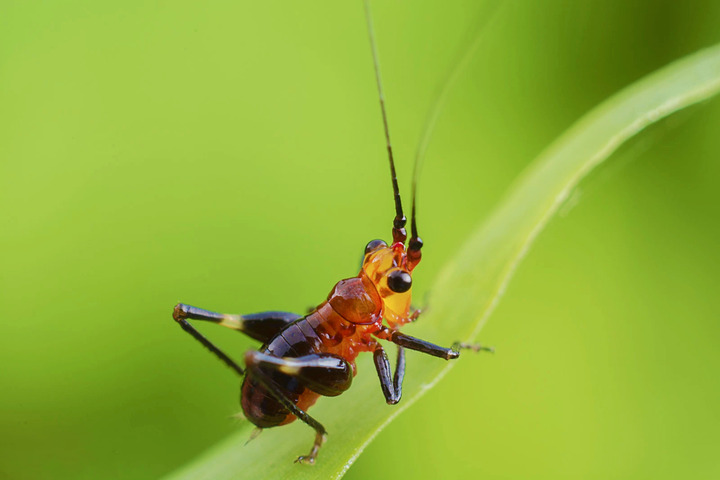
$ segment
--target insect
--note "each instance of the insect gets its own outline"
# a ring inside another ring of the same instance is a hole
[[[405,371],[405,348],[447,360],[458,359],[460,349],[492,350],[486,347],[457,343],[450,347],[444,347],[401,333],[400,327],[417,319],[421,311],[411,309],[412,273],[421,260],[422,241],[418,235],[415,211],[415,180],[413,186],[411,224],[411,236],[408,241],[391,144],[378,59],[368,2],[365,6],[390,168],[395,208],[391,245],[381,240],[373,240],[366,245],[361,270],[356,276],[339,281],[325,300],[306,315],[275,311],[247,315],[223,314],[184,304],[176,304],[172,316],[180,326],[242,377],[241,404],[245,417],[258,427],[255,434],[266,428],[285,425],[299,419],[315,430],[315,439],[309,454],[296,458],[298,462],[313,464],[327,435],[324,426],[306,412],[322,396],[336,396],[348,390],[356,373],[355,359],[362,352],[372,352],[382,392],[388,405],[400,402]],[[188,320],[209,321],[243,333],[263,343],[259,349],[246,352],[244,356],[245,370],[194,328]],[[379,340],[390,341],[398,347],[394,372],[388,357]]]

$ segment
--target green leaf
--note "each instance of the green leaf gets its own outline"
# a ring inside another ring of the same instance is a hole
[[[444,345],[458,339],[474,340],[495,308],[516,268],[539,233],[567,199],[580,180],[606,159],[625,141],[649,125],[683,108],[709,98],[720,90],[720,46],[715,46],[677,61],[632,85],[594,109],[565,133],[528,168],[496,211],[471,237],[455,258],[446,265],[432,290],[431,310],[407,330],[413,335]],[[341,397],[321,399],[310,413],[327,427],[330,436],[313,467],[292,463],[298,455],[307,453],[313,441],[314,431],[299,422],[286,427],[267,430],[255,440],[244,446],[254,426],[246,424],[235,434],[168,478],[174,479],[305,478],[340,478],[375,436],[397,415],[412,404],[448,372],[453,363],[410,352],[403,399],[397,407],[385,405],[369,355],[364,355],[358,363],[358,374],[351,390]]]

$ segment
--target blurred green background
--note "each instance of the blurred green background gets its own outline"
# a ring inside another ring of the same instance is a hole
[[[174,470],[236,429],[238,383],[232,374],[171,322],[170,312],[177,301],[231,313],[281,309],[301,312],[323,300],[336,280],[354,275],[366,241],[389,234],[393,210],[369,47],[361,2],[25,1],[0,0],[0,306],[0,479],[152,479]],[[553,221],[526,258],[483,336],[499,353],[464,360],[429,394],[382,432],[350,470],[346,478],[720,478],[720,323],[720,188],[720,101],[712,101],[665,120],[634,140],[580,188],[578,206]],[[621,88],[677,58],[720,41],[720,3],[713,1],[565,1],[489,3],[449,0],[441,2],[374,2],[374,15],[401,185],[408,192],[414,149],[437,85],[481,25],[486,24],[482,45],[451,94],[431,144],[419,189],[421,232],[426,243],[424,261],[414,277],[418,299],[432,286],[434,276],[527,164],[586,111]],[[236,333],[211,327],[202,331],[237,357],[255,343]],[[362,412],[352,412],[347,421],[362,421]]]

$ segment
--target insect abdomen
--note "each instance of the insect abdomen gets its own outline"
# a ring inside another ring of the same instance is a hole
[[[241,392],[241,404],[246,417],[258,427],[265,428],[289,423],[295,419],[294,415],[271,395],[265,386],[260,383],[250,369],[244,379]],[[262,352],[277,357],[298,357],[322,352],[323,343],[317,333],[308,322],[309,316],[298,320],[284,329],[269,342],[259,350]],[[285,395],[291,402],[305,409],[315,403],[320,395],[304,387],[295,377],[277,371],[267,373],[269,378]]]

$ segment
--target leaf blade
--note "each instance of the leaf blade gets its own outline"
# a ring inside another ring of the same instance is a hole
[[[539,156],[524,173],[499,208],[471,237],[455,258],[448,263],[439,276],[430,301],[433,310],[412,330],[413,334],[434,341],[445,339],[450,331],[455,337],[475,339],[498,303],[515,271],[539,233],[568,198],[579,181],[611,155],[624,142],[649,125],[679,110],[711,97],[720,91],[720,46],[715,46],[681,59],[640,80],[603,103],[580,120]],[[309,449],[314,434],[298,422],[291,426],[269,431],[247,446],[242,447],[253,426],[248,425],[185,468],[167,478],[177,479],[289,478],[341,477],[375,436],[401,412],[412,404],[447,373],[452,366],[435,359],[414,356],[412,370],[407,376],[404,399],[399,408],[386,406],[382,400],[369,358],[363,358],[358,365],[359,374],[351,392],[340,398],[321,401],[311,413],[328,427],[330,437],[313,469],[293,464],[293,458]]]

